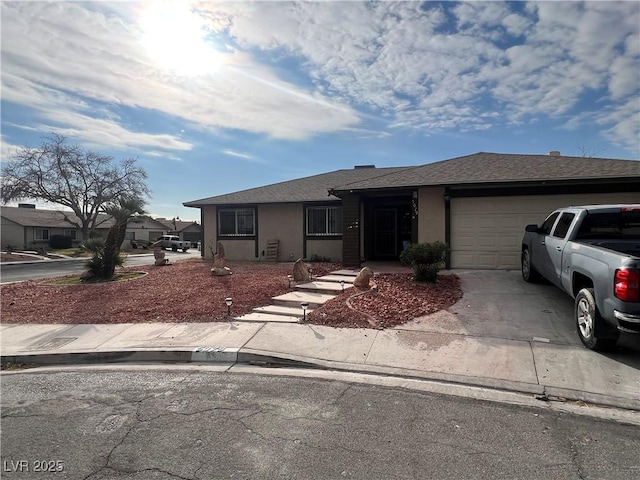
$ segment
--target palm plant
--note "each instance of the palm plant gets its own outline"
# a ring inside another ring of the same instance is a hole
[[[103,243],[98,241],[91,245],[91,249],[94,253],[93,258],[89,260],[87,266],[89,270],[94,276],[104,280],[108,280],[112,278],[116,267],[123,264],[123,260],[120,254],[120,248],[125,238],[126,230],[128,222],[134,217],[145,213],[144,206],[144,199],[137,197],[121,197],[103,208],[103,211],[112,218],[114,222],[112,226],[109,230],[106,238]]]

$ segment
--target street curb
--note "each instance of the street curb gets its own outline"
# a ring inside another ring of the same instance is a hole
[[[583,402],[594,405],[640,411],[640,401],[614,396],[521,382],[480,377],[422,371],[375,365],[356,364],[323,360],[269,352],[262,352],[248,349],[243,351],[239,348],[219,347],[197,347],[186,349],[163,349],[121,350],[98,352],[55,352],[21,353],[10,355],[0,355],[1,364],[17,364],[42,366],[131,363],[191,363],[231,365],[241,364],[268,367],[289,367],[309,369],[327,370],[419,380],[436,381],[464,386],[479,387],[530,395],[545,401],[570,402]]]
[[[233,364],[237,362],[239,348],[205,347],[197,347],[189,349],[175,349],[171,350],[165,349],[121,350],[98,352],[67,352],[20,353],[12,355],[0,355],[1,364],[26,364],[42,366],[105,363],[122,363],[147,362],[170,363],[210,363]]]

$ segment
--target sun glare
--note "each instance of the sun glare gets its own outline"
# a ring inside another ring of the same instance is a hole
[[[140,26],[143,32],[142,41],[151,56],[161,68],[171,70],[180,75],[201,75],[216,71],[221,67],[223,56],[214,47],[207,43],[205,23],[186,3],[158,2],[153,2],[143,12],[140,19]]]

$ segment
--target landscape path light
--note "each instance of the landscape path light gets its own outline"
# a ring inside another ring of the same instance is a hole
[[[342,289],[342,292],[344,292],[344,286],[345,282],[344,280],[340,280],[340,284]]]
[[[307,309],[309,306],[309,302],[302,302],[300,303],[302,310],[303,308],[303,321],[306,321],[306,313]]]
[[[233,303],[233,299],[231,297],[227,297],[225,300],[228,310],[228,315],[230,318],[231,314],[231,307]]]

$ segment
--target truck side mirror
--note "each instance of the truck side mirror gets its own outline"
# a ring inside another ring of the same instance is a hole
[[[534,224],[530,224],[525,226],[525,232],[536,233],[540,232],[539,231],[538,225]]]

